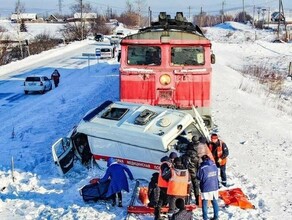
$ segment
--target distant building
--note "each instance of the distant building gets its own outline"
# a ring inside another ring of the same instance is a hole
[[[25,21],[36,21],[38,18],[36,13],[24,13],[16,14],[18,13],[13,13],[10,18],[11,22],[17,22],[22,20]]]
[[[279,13],[279,11],[276,11],[271,14],[271,21],[276,22],[280,21],[278,20],[283,21],[285,21],[283,20],[290,22],[292,21],[292,12],[291,10],[289,11],[285,11],[285,14],[283,15],[283,13]],[[284,16],[285,15],[285,18]]]
[[[117,19],[109,19],[109,22],[106,22],[105,25],[112,29],[115,29],[118,25],[119,27],[119,23]]]
[[[82,19],[96,19],[97,18],[97,14],[95,13],[82,13]],[[81,19],[81,13],[74,13],[74,19]]]
[[[48,22],[55,23],[59,23],[64,22],[63,19],[58,18],[54,15],[53,14],[49,16],[46,20]]]

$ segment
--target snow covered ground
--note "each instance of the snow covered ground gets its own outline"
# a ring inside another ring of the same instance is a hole
[[[84,52],[94,52],[98,45],[95,41],[85,40],[29,57],[23,60],[0,67],[0,219],[124,219],[126,215],[126,206],[129,202],[131,194],[123,193],[124,208],[112,207],[104,202],[85,204],[79,194],[78,189],[94,177],[102,176],[103,172],[95,168],[88,170],[77,164],[67,176],[61,176],[52,162],[51,146],[58,138],[66,135],[88,110],[107,100],[118,100],[119,94],[119,63],[115,60],[88,61],[87,57],[80,56]],[[276,36],[268,31],[257,31],[257,39],[253,38],[255,31],[247,26],[229,23],[225,25],[207,29],[207,36],[213,40],[213,49],[217,61],[213,68],[213,114],[218,134],[227,144],[230,150],[230,154],[227,170],[228,182],[235,187],[241,187],[255,206],[255,210],[242,210],[236,207],[220,207],[220,219],[292,219],[292,213],[292,164],[292,125],[291,112],[292,80],[285,80],[285,99],[266,94],[264,88],[254,80],[245,77],[237,71],[246,65],[264,64],[276,69],[282,74],[287,74],[289,62],[291,62],[292,44],[269,43]],[[24,95],[22,83],[26,75],[43,74],[49,76],[56,67],[61,73],[60,86],[42,95],[36,94]],[[201,219],[201,209],[194,211],[194,219]],[[243,84],[251,89],[241,90]],[[13,180],[11,162],[14,161]],[[135,183],[130,181],[131,191]],[[150,215],[141,219],[151,219]]]

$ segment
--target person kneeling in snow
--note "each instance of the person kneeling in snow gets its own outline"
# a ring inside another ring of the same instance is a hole
[[[124,190],[128,192],[129,192],[129,187],[126,174],[127,173],[130,179],[130,180],[134,180],[133,176],[130,170],[126,165],[117,163],[114,158],[109,158],[107,161],[107,167],[108,167],[104,176],[98,181],[101,182],[105,182],[109,179],[111,180],[110,183],[106,196],[111,198],[112,200],[112,206],[116,206],[116,197],[118,194],[118,206],[122,208],[122,195],[121,191]]]

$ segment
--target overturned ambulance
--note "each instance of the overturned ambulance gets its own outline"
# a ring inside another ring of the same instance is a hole
[[[191,139],[193,135],[203,136],[209,139],[209,133],[196,109],[193,108],[195,118],[190,114],[176,110],[147,105],[131,103],[106,101],[96,108],[90,111],[84,116],[79,124],[64,138],[60,138],[52,147],[53,160],[63,174],[67,173],[73,166],[75,155],[83,162],[94,159],[100,168],[106,168],[106,160],[110,157],[114,157],[121,163],[128,165],[132,172],[135,178],[149,178],[151,174],[159,169],[160,159],[171,152],[183,153]]]

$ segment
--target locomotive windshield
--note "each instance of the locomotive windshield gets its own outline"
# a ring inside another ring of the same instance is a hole
[[[204,49],[201,45],[200,47],[172,47],[171,50],[171,64],[174,65],[203,65],[205,64]]]
[[[129,46],[128,49],[128,55],[127,53],[128,63],[130,65],[152,65],[157,66],[161,64],[161,49],[160,47],[148,46]]]

